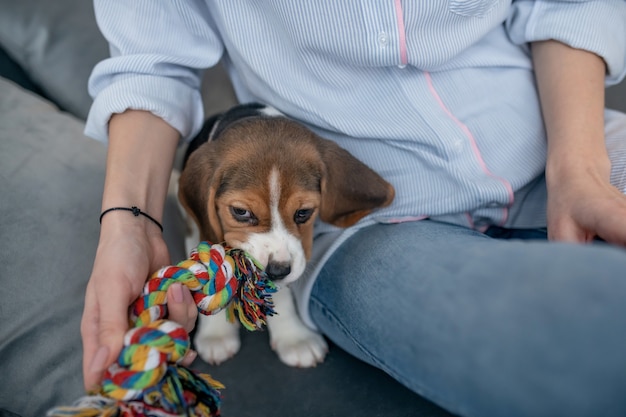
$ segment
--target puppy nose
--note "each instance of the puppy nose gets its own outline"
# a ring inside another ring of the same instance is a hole
[[[285,262],[276,262],[270,260],[266,266],[265,271],[268,275],[269,279],[273,281],[282,279],[288,275],[291,271],[290,264]]]

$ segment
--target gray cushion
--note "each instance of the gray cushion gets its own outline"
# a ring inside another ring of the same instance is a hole
[[[0,78],[0,235],[0,398],[0,409],[25,417],[42,416],[53,405],[68,405],[83,395],[81,362],[82,350],[79,328],[85,287],[90,274],[99,235],[98,217],[100,212],[106,150],[102,144],[84,136],[82,122],[5,80]],[[170,197],[164,221],[172,259],[184,259],[182,224]]]
[[[109,56],[108,47],[96,24],[92,2],[83,0],[0,0],[0,45],[42,90],[46,97],[65,110],[82,119],[86,119],[92,100],[88,94],[87,87],[89,76],[94,66],[101,60]],[[225,72],[220,65],[209,70],[204,77],[203,92],[205,112],[209,115],[225,110],[236,103],[233,91]]]
[[[64,109],[81,118],[85,119],[92,101],[87,92],[87,81],[93,67],[96,63],[108,55],[108,46],[96,26],[92,2],[83,0],[0,0],[0,45],[29,75],[32,80],[41,87],[47,97]]]

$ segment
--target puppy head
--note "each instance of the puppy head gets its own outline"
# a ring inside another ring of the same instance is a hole
[[[331,141],[323,139],[296,122],[280,117],[257,117],[239,121],[221,132],[219,137],[200,146],[191,154],[180,177],[179,198],[182,204],[197,223],[201,238],[214,242],[225,242],[230,246],[244,249],[264,265],[269,276],[286,284],[298,278],[302,273],[311,254],[314,222],[318,215],[323,221],[342,227],[351,226],[374,209],[390,204],[394,196],[393,187],[368,167]]]

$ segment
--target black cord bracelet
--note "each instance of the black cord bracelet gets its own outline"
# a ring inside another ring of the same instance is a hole
[[[158,221],[148,214],[142,211],[136,206],[129,207],[131,208],[125,207],[115,207],[104,210],[101,214],[99,219],[100,225],[102,222],[102,218],[108,213],[112,211],[122,210],[123,211],[130,211],[136,217],[141,215],[147,218],[159,227],[162,233],[163,231],[163,227]]]

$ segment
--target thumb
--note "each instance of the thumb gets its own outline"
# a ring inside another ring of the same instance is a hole
[[[188,333],[194,328],[198,313],[198,310],[190,291],[187,287],[179,283],[173,283],[167,291],[168,308],[169,318],[172,320],[177,322],[183,326]]]

